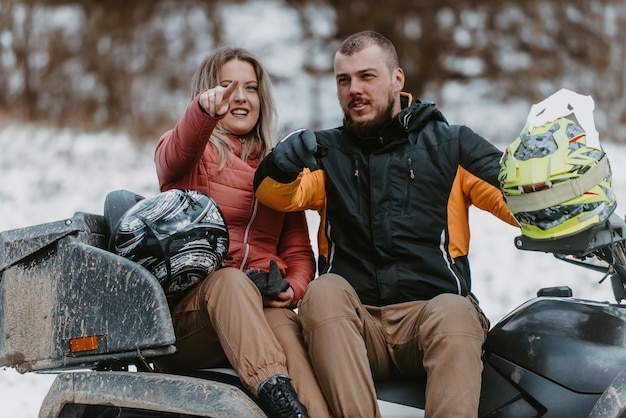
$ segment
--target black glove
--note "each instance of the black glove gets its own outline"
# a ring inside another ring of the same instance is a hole
[[[319,168],[315,155],[318,148],[315,135],[312,131],[305,129],[300,129],[289,134],[277,144],[273,151],[273,157],[275,162],[279,169],[287,173],[300,173],[305,166],[313,171]]]
[[[260,291],[263,297],[271,300],[275,300],[278,294],[285,291],[290,287],[290,283],[288,281],[284,280],[275,261],[271,259],[269,272],[264,272],[257,270],[250,270],[246,272],[247,276],[253,281]]]

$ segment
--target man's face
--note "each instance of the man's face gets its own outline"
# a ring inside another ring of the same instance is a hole
[[[376,45],[372,45],[352,55],[344,55],[338,52],[335,56],[334,68],[337,86],[338,98],[345,117],[346,128],[364,135],[386,123],[400,110],[398,94],[402,89],[404,82],[404,76],[402,70],[398,68],[390,71],[381,48]]]

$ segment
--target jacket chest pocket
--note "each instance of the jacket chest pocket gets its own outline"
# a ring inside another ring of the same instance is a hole
[[[419,197],[420,191],[420,180],[418,176],[417,163],[414,153],[402,153],[400,154],[380,158],[371,161],[371,168],[370,175],[371,179],[372,203],[373,205],[382,209],[389,215],[403,215],[411,213],[414,199]]]
[[[435,161],[426,154],[413,150],[400,155],[394,162],[394,168],[389,170],[393,177],[390,181],[394,184],[396,190],[393,199],[401,203],[395,212],[402,215],[421,216],[431,211],[446,212],[449,187],[447,176],[440,172]]]

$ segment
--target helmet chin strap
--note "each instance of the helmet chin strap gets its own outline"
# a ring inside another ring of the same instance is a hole
[[[581,176],[560,185],[531,193],[527,193],[519,195],[506,196],[506,203],[510,210],[514,212],[530,212],[557,205],[579,196],[591,189],[605,178],[611,174],[608,158],[605,154],[598,162],[598,163],[590,168]]]

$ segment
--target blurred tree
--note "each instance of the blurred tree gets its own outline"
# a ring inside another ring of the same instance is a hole
[[[611,37],[604,29],[609,21],[614,21],[616,25],[623,23],[608,15],[610,8],[624,9],[620,2],[611,0],[591,2],[584,0],[522,0],[503,2],[480,0],[461,2],[453,0],[390,0],[384,3],[374,0],[357,0],[353,1],[328,1],[337,11],[337,37],[341,39],[357,31],[371,29],[381,32],[394,42],[407,76],[407,88],[418,95],[422,95],[430,84],[440,85],[451,80],[465,81],[482,77],[494,81],[505,81],[508,86],[506,93],[534,100],[542,98],[541,84],[554,82],[569,76],[577,77],[584,68],[595,71],[606,68],[610,60]]]
[[[618,141],[626,139],[618,133],[621,129],[606,129],[609,125],[616,127],[626,122],[626,103],[623,99],[626,87],[626,18],[626,4],[619,0],[515,0],[504,2],[485,0],[458,1],[452,0],[389,0],[383,3],[375,0],[327,1],[322,2],[333,6],[337,14],[337,38],[342,39],[354,32],[371,29],[381,32],[394,42],[407,77],[406,89],[419,97],[429,93],[436,96],[438,90],[448,81],[488,80],[494,87],[492,95],[501,100],[512,97],[522,98],[533,104],[562,87],[593,96],[597,103],[605,104],[601,112],[596,113],[610,140]]]
[[[177,50],[173,51],[163,26],[164,20],[177,16],[183,26],[187,17],[203,9],[211,11],[216,3],[197,1],[176,2],[160,0],[127,1],[123,0],[91,1],[31,0],[12,2],[0,5],[0,18],[7,22],[2,31],[11,42],[0,43],[2,55],[14,58],[3,61],[0,72],[1,80],[8,93],[1,104],[4,111],[29,121],[36,121],[90,129],[115,128],[130,129],[137,137],[150,136],[171,126],[171,113],[166,109],[159,108],[151,98],[176,94],[186,88],[188,81],[180,78],[180,64],[185,62],[185,53],[195,45],[195,32],[182,30],[177,35]]]
[[[615,127],[626,125],[626,72],[626,6],[622,0],[514,0],[503,2],[484,0],[456,1],[452,0],[348,0],[275,0],[274,4],[295,10],[302,30],[301,44],[306,53],[301,69],[305,75],[319,81],[307,99],[319,109],[322,92],[321,82],[332,73],[332,55],[338,43],[351,33],[366,29],[377,30],[391,39],[396,46],[407,77],[406,89],[418,97],[435,96],[450,81],[465,83],[482,79],[492,84],[490,94],[496,100],[518,97],[534,103],[562,86],[592,96],[601,104],[600,123]],[[154,137],[172,124],[178,114],[192,73],[199,61],[199,52],[223,41],[226,29],[238,20],[222,19],[220,9],[245,0],[139,0],[135,1],[51,0],[10,0],[0,3],[0,86],[6,93],[0,99],[0,113],[6,117],[94,129],[112,127],[130,130],[137,137]],[[320,31],[320,17],[313,12],[323,7],[334,11],[334,28],[329,31]],[[314,112],[311,127],[320,125],[319,112]],[[621,140],[620,129],[613,129],[613,140]]]

